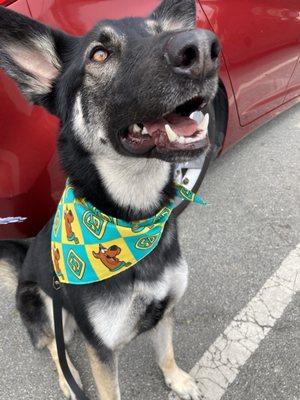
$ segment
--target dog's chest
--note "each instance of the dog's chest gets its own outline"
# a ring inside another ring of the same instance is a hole
[[[184,293],[187,285],[188,275],[188,270],[186,262],[182,259],[174,266],[166,268],[158,280],[150,282],[136,281],[131,291],[125,295],[121,301],[99,299],[90,304],[88,311],[89,320],[93,327],[96,334],[107,347],[111,349],[118,349],[131,340],[137,335],[142,332],[151,329],[163,315],[166,310],[170,310],[180,299]]]

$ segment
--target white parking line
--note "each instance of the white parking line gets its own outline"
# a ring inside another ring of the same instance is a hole
[[[208,400],[219,400],[223,395],[230,384],[234,381],[238,374],[240,369],[259,346],[260,342],[264,339],[274,325],[277,319],[281,317],[286,307],[291,301],[294,294],[300,290],[300,243],[284,260],[278,269],[265,283],[254,298],[248,303],[246,307],[239,312],[230,324],[203,355],[193,368],[190,374],[197,380],[199,389],[204,398]],[[178,399],[171,392],[168,399]]]

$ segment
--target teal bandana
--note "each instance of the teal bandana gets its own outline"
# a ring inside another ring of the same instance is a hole
[[[53,224],[51,242],[51,254],[55,273],[61,283],[75,284],[82,285],[102,281],[120,273],[133,266],[153,251],[158,244],[164,229],[165,224],[169,218],[175,206],[174,200],[172,201],[151,218],[130,222],[108,216],[97,209],[85,199],[75,198],[73,187],[67,182],[66,186],[57,209]],[[181,186],[176,186],[176,196],[182,199],[199,204],[207,204],[199,196]]]

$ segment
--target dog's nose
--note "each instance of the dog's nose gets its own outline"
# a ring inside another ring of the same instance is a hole
[[[185,75],[194,78],[203,77],[213,69],[215,68],[218,61],[220,50],[220,45],[218,40],[214,33],[207,30],[200,29],[198,30],[186,31],[175,34],[167,43],[165,49],[165,57],[169,65],[171,65],[175,73]]]

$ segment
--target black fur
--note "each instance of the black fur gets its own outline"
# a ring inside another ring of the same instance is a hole
[[[172,1],[166,1],[162,2],[160,6],[154,11],[150,17],[154,20],[161,21],[161,23],[168,21],[168,16],[172,15],[173,22],[181,22],[187,28],[193,29],[195,22],[196,15],[195,4],[195,0],[187,0],[183,1],[179,0],[174,0]]]
[[[42,339],[49,338],[49,340],[53,339],[53,334],[49,319],[47,315],[44,302],[39,291],[39,288],[37,284],[33,282],[24,282],[20,281],[17,290],[16,298],[17,308],[26,327],[33,345],[37,349],[44,347],[44,343],[39,342]]]
[[[146,310],[144,315],[139,322],[139,333],[142,333],[154,328],[163,317],[166,310],[169,302],[169,298],[167,296],[164,300],[160,301],[154,301],[147,306]]]
[[[21,268],[23,263],[29,247],[33,239],[26,239],[24,240],[4,240],[0,241],[0,260],[5,260],[13,266],[18,272]]]

